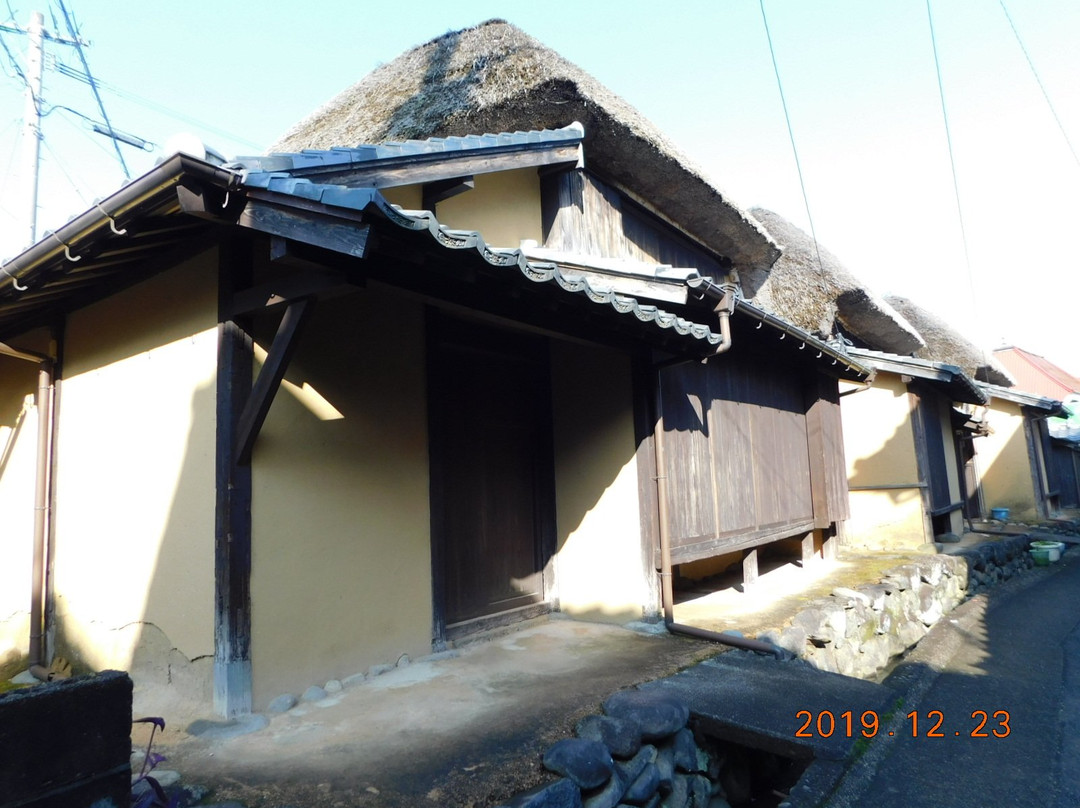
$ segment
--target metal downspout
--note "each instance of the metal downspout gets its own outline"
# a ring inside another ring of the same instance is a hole
[[[45,621],[44,610],[46,541],[51,513],[50,494],[52,455],[54,372],[54,359],[48,355],[17,349],[0,342],[0,355],[39,363],[36,403],[38,422],[35,473],[35,489],[30,620],[28,644],[29,670],[38,680],[49,681],[45,644]]]
[[[33,548],[31,607],[29,644],[30,673],[43,682],[50,679],[45,638],[44,599],[45,554],[48,525],[51,514],[49,505],[50,471],[52,464],[51,447],[53,400],[53,364],[52,359],[41,361],[38,377],[38,426],[35,483],[35,504]]]
[[[659,537],[661,558],[661,595],[665,626],[669,632],[720,643],[739,648],[773,655],[782,660],[788,656],[788,652],[770,643],[727,633],[721,633],[681,624],[675,622],[670,539],[668,528],[667,483],[663,430],[663,403],[659,369],[695,359],[656,365],[654,443],[658,504]],[[726,352],[731,346],[730,317],[734,309],[735,299],[733,289],[725,289],[714,309],[718,316],[721,333],[721,340],[714,349],[714,356]],[[709,290],[720,288],[709,285]]]

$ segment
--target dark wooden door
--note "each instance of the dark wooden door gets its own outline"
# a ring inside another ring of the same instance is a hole
[[[551,412],[547,340],[433,315],[431,347],[432,504],[437,620],[443,627],[541,602],[545,599],[544,571],[553,524]]]

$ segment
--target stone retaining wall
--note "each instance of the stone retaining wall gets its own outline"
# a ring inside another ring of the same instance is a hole
[[[1029,540],[1027,536],[1016,536],[955,550],[947,555],[928,555],[886,571],[879,582],[834,590],[831,596],[811,601],[783,629],[766,631],[759,637],[782,647],[820,669],[861,678],[871,678],[887,666],[892,658],[915,645],[935,623],[967,597],[1034,565],[1027,551]]]
[[[619,806],[644,806],[648,808],[724,808],[751,800],[755,784],[754,765],[769,770],[773,783],[782,785],[787,773],[788,786],[794,784],[802,770],[794,762],[765,752],[766,760],[749,761],[745,755],[693,732],[688,707],[677,698],[655,691],[628,690],[615,693],[603,705],[604,714],[585,717],[577,726],[577,737],[556,742],[544,755],[544,767],[561,778],[515,797],[501,808],[615,808]]]

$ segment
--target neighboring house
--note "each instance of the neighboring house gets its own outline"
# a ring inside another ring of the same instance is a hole
[[[876,370],[872,385],[840,385],[851,514],[845,525],[845,542],[853,546],[888,550],[931,542],[936,534],[961,531],[963,514],[977,515],[981,509],[979,485],[974,465],[974,434],[986,431],[970,420],[971,407],[986,404],[986,398],[971,379],[983,362],[976,349],[944,323],[902,298],[881,298],[866,287],[827,250],[800,229],[771,211],[755,208],[751,212],[784,250],[769,273],[741,273],[744,292],[759,306],[824,337],[852,345],[848,353]],[[963,362],[966,367],[948,363],[952,359]],[[993,366],[982,372],[997,372]]]
[[[969,471],[975,425],[969,423],[969,413],[956,409],[953,404],[985,405],[988,399],[967,374],[954,365],[860,349],[851,349],[851,354],[877,371],[871,386],[844,386],[841,392],[851,509],[846,538],[852,545],[883,549],[908,548],[933,541],[936,534],[963,532],[963,516],[968,515],[978,498],[978,486]]]
[[[1060,402],[1034,394],[992,385],[979,384],[990,398],[985,418],[989,433],[979,441],[976,459],[987,509],[1010,508],[1010,520],[1029,522],[1045,519],[1058,510],[1058,492],[1057,469],[1048,464],[1046,420],[1061,411]]]
[[[1072,394],[1080,394],[1080,380],[1060,367],[1042,357],[1014,346],[994,349],[993,356],[1014,378],[1016,388],[1032,394],[1061,401]]]
[[[12,576],[31,613],[31,657],[56,649],[91,667],[127,667],[141,681],[178,682],[209,702],[226,716],[264,707],[274,696],[437,648],[464,634],[552,610],[619,620],[655,616],[672,601],[660,569],[736,552],[753,569],[754,547],[794,537],[811,551],[842,530],[847,506],[837,380],[863,381],[870,371],[839,349],[739,298],[738,274],[766,272],[778,250],[761,228],[681,160],[623,101],[564,78],[553,82],[558,101],[519,81],[505,114],[558,128],[266,155],[224,166],[177,154],[13,259],[0,273],[0,416],[9,428],[0,495],[22,506],[2,515],[4,543],[40,545],[47,570],[40,599],[31,595],[31,562]],[[421,70],[387,112],[412,122],[435,113],[433,82],[453,81],[458,58],[469,72],[517,69],[527,78],[559,58],[502,22],[440,38],[419,49]],[[44,451],[34,461],[32,419],[17,414],[38,387]],[[486,109],[461,81],[457,125],[480,125],[465,111]],[[395,61],[372,74],[405,81]],[[586,112],[585,128],[563,117]]]

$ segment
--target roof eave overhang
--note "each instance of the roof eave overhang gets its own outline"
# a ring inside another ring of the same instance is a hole
[[[32,284],[41,270],[59,260],[78,261],[82,250],[96,239],[119,234],[124,228],[125,222],[137,216],[144,206],[155,204],[186,180],[209,183],[227,191],[240,188],[241,178],[237,173],[184,154],[177,153],[56,230],[48,234],[8,262],[3,263],[0,272],[0,299],[28,284]]]
[[[1053,416],[1062,412],[1062,402],[1054,399],[985,383],[979,383],[979,387],[992,399],[1002,399],[1022,406],[1034,411],[1038,410],[1040,415]]]
[[[909,376],[929,383],[956,402],[983,405],[988,404],[989,398],[979,385],[957,366],[936,362],[907,361],[904,357],[870,356],[866,353],[856,351],[856,356],[870,366],[880,371]]]
[[[811,357],[842,378],[859,381],[865,381],[875,373],[873,367],[853,357],[796,326],[761,309],[739,298],[735,306],[735,315],[757,321],[755,328],[768,327],[779,334],[781,340],[790,338],[800,344],[800,350],[813,351]],[[716,286],[707,280],[710,285]]]

